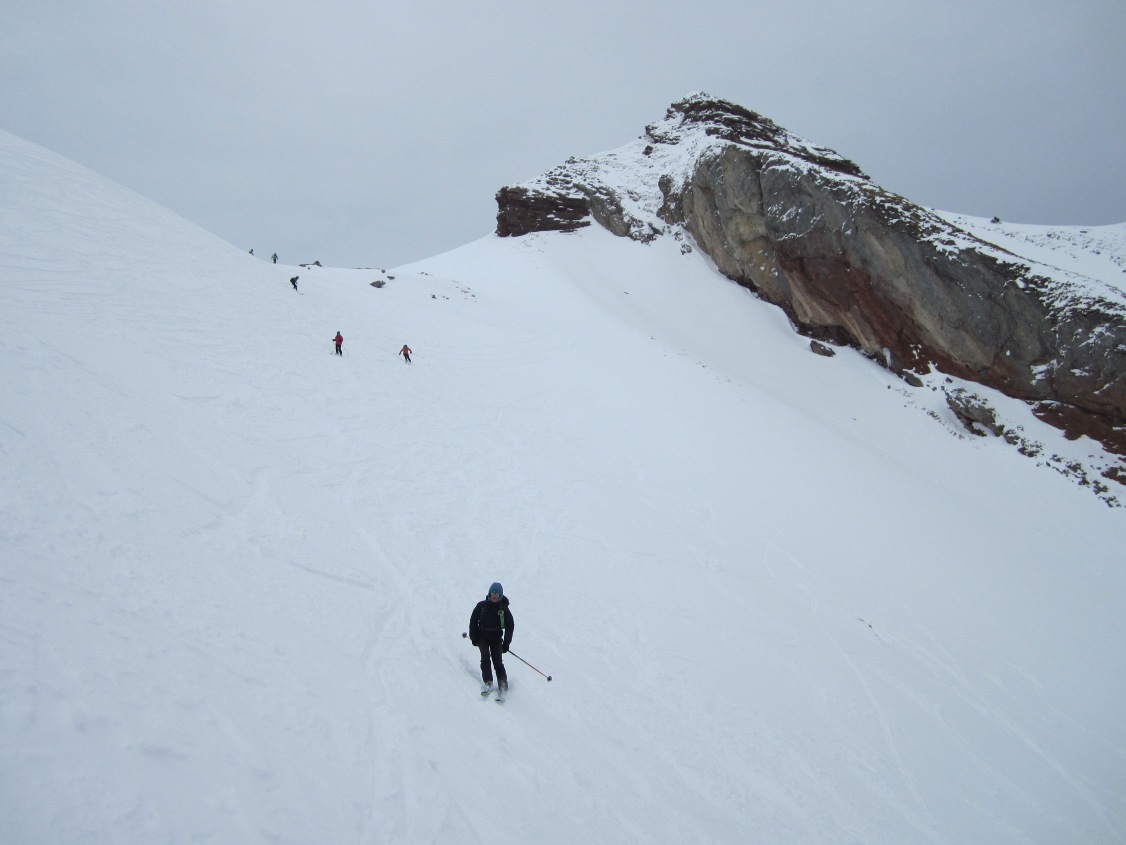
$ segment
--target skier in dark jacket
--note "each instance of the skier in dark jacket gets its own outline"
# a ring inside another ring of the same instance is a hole
[[[502,654],[508,651],[514,632],[514,621],[509,606],[509,600],[503,593],[503,586],[495,581],[490,587],[486,599],[478,603],[472,612],[468,632],[471,643],[481,651],[482,694],[487,695],[492,689],[494,667],[501,697],[507,692],[508,684]]]

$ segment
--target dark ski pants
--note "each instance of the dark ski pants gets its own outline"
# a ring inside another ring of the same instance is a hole
[[[335,354],[340,355],[342,355],[342,348],[340,345],[336,345],[335,348]]]
[[[507,684],[507,676],[502,657],[502,644],[498,642],[494,644],[479,642],[479,647],[481,654],[481,670],[483,683],[491,683],[493,679],[493,669],[495,666],[497,682]]]

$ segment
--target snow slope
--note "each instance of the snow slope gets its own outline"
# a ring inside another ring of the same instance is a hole
[[[949,222],[966,230],[983,240],[1052,269],[1087,278],[1114,289],[1120,294],[1126,294],[1126,223],[1102,226],[1049,226],[1011,223],[944,212],[935,212]]]
[[[0,842],[340,843],[617,842],[1111,843],[1126,840],[1126,690],[1122,512],[996,439],[961,436],[937,391],[911,390],[860,356],[815,357],[783,318],[666,238],[646,246],[596,230],[481,242],[393,271],[276,267],[249,256],[140,198],[37,147],[0,133]],[[503,582],[517,623],[513,651],[553,677],[551,684],[510,656],[511,697],[502,707],[478,700],[476,654],[460,636],[491,581]],[[1061,453],[1085,450],[1029,417],[1025,431]],[[330,354],[336,330],[345,334],[345,357]],[[409,367],[395,353],[405,341],[416,353]]]

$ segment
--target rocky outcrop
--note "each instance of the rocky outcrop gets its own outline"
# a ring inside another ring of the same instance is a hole
[[[1112,302],[1069,296],[1058,285],[997,254],[927,212],[866,182],[841,182],[813,169],[797,169],[767,153],[731,146],[699,163],[670,206],[681,211],[669,221],[682,223],[724,274],[783,308],[797,328],[809,336],[859,348],[895,371],[936,369],[995,388],[1021,399],[1067,405],[1101,418],[1112,427],[1126,423],[1126,317]]]
[[[557,193],[533,192],[521,187],[503,187],[496,195],[498,210],[496,233],[501,236],[519,236],[538,231],[569,231],[590,225],[591,205],[584,197]]]
[[[503,187],[496,195],[498,209],[496,233],[502,237],[523,235],[538,231],[571,231],[591,224],[591,219],[616,235],[646,241],[656,236],[661,230],[645,226],[626,213],[616,191],[595,181],[584,181],[582,174],[570,171],[578,163],[573,159],[566,164],[548,173],[537,187]]]
[[[872,183],[855,164],[826,149],[813,146],[751,111],[701,94],[678,103],[635,144],[601,157],[570,161],[529,185],[499,192],[498,235],[580,225],[585,214],[616,234],[647,241],[663,232],[686,231],[725,275],[785,310],[796,329],[816,340],[855,347],[900,374],[939,371],[992,387],[1033,404],[1041,417],[1073,433],[1086,433],[1126,455],[1126,306],[1039,272],[1029,262],[975,238],[936,215]]]
[[[998,421],[996,413],[984,399],[960,388],[947,392],[947,406],[971,433],[979,435],[983,434],[979,427],[985,429],[996,436],[1003,436],[1006,428]]]

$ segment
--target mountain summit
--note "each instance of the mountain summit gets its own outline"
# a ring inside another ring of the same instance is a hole
[[[571,230],[589,225],[592,219],[615,234],[646,241],[668,230],[669,223],[677,222],[667,206],[670,193],[690,180],[698,163],[732,144],[780,153],[823,169],[867,180],[858,166],[829,149],[816,146],[792,134],[756,112],[698,92],[670,106],[663,121],[647,126],[644,136],[616,150],[584,159],[572,158],[534,180],[498,191],[498,235],[517,236],[536,231]]]
[[[758,113],[699,92],[672,105],[663,120],[647,127],[642,137],[618,149],[583,159],[573,158],[536,179],[498,191],[498,236],[517,236],[536,231],[573,230],[595,222],[617,235],[645,242],[667,235],[706,253],[723,274],[783,309],[797,331],[821,341],[854,347],[906,378],[937,371],[987,386],[1029,403],[1036,415],[1075,436],[1086,434],[1120,455],[1126,455],[1126,307],[1121,278],[1108,280],[1026,258],[998,245],[1004,230],[973,231],[874,184],[853,161],[795,136]]]

